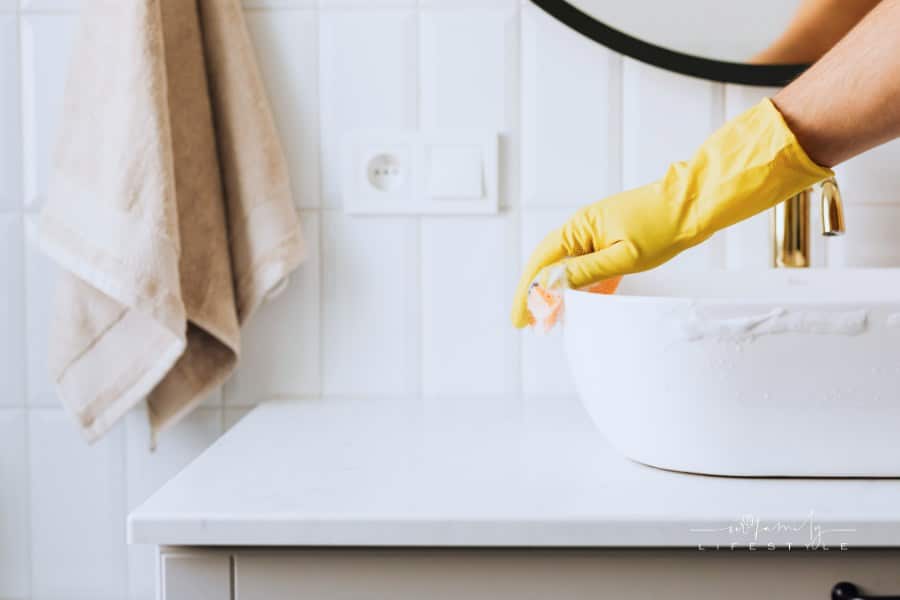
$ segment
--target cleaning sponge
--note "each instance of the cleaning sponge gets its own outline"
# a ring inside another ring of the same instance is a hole
[[[564,309],[563,297],[565,290],[569,287],[564,264],[559,264],[545,270],[544,274],[532,282],[527,299],[527,307],[532,317],[532,328],[542,333],[547,333],[558,323],[562,320]],[[581,290],[593,293],[614,294],[622,278],[617,276],[609,279],[602,280]]]

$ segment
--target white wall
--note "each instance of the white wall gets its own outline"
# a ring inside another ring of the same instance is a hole
[[[85,447],[55,398],[44,365],[55,268],[24,242],[24,230],[41,206],[78,0],[0,0],[0,598],[151,598],[152,551],[124,544],[124,515],[256,403],[274,395],[336,398],[362,394],[390,409],[426,410],[440,420],[475,410],[516,419],[558,420],[579,417],[557,340],[517,334],[508,326],[508,304],[522,258],[540,236],[577,207],[619,189],[655,178],[670,160],[684,158],[720,121],[754,102],[760,92],[683,78],[625,60],[577,36],[517,0],[329,0],[248,0],[248,14],[293,170],[295,191],[314,254],[288,291],[258,316],[246,333],[243,367],[229,384],[162,441],[158,453],[149,454],[144,416],[138,410],[95,447]],[[491,127],[503,132],[502,214],[496,217],[348,218],[341,214],[337,178],[337,143],[343,130],[359,127],[459,126]],[[819,264],[900,266],[899,146],[895,144],[843,169],[849,234],[837,247],[817,249]],[[766,266],[766,222],[763,216],[740,226],[677,259],[670,269],[710,269]],[[477,294],[479,301],[460,301],[460,291]]]

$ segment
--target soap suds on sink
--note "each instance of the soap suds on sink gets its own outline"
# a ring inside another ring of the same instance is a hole
[[[776,308],[764,314],[743,317],[727,318],[702,317],[695,308],[683,323],[683,332],[690,341],[710,338],[731,341],[751,340],[759,336],[786,333],[801,333],[825,335],[857,335],[865,331],[867,323],[867,311],[861,310],[833,312],[817,311],[789,311],[783,308]],[[900,315],[898,315],[898,326],[900,326]]]

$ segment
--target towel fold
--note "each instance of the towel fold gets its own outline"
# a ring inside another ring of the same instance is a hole
[[[82,26],[72,59],[60,134],[54,158],[47,204],[42,211],[38,232],[42,249],[62,267],[51,339],[51,370],[61,397],[89,441],[96,440],[137,403],[146,397],[153,436],[176,422],[230,375],[239,359],[240,327],[303,259],[304,248],[286,166],[239,0],[82,0]]]

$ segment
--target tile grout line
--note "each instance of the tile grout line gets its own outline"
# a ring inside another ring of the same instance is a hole
[[[611,189],[606,190],[610,193],[617,193],[623,190],[624,182],[624,88],[624,59],[622,55],[611,51],[611,55],[609,59],[610,69],[607,85],[612,89],[608,90],[607,94],[612,104],[610,113],[613,115],[607,125],[612,129],[610,139],[607,143],[607,152],[611,151],[611,163],[607,171],[616,179],[611,182]]]
[[[426,217],[417,214],[414,218],[415,226],[415,249],[417,301],[415,322],[416,330],[414,349],[416,364],[415,374],[416,380],[412,386],[413,394],[416,398],[417,410],[425,411],[425,362],[424,358],[425,338],[425,296],[423,283],[424,279],[423,240],[423,225]],[[423,4],[422,0],[417,0],[415,10],[415,44],[414,53],[415,67],[412,71],[415,77],[414,124],[417,131],[422,129],[423,79],[421,71],[423,66],[422,53],[422,32]]]
[[[516,61],[516,67],[513,71],[516,78],[514,85],[510,86],[513,90],[512,98],[506,99],[507,104],[515,104],[514,122],[515,120],[516,148],[515,172],[508,178],[507,184],[511,181],[515,181],[515,190],[508,189],[507,193],[514,192],[514,198],[508,198],[513,222],[513,233],[511,243],[512,262],[515,273],[512,277],[517,278],[523,267],[522,247],[524,220],[522,169],[523,161],[523,113],[522,109],[523,87],[523,11],[520,2],[513,9],[513,19],[515,31],[515,50],[512,54]],[[522,332],[514,331],[512,337],[514,344],[513,362],[514,386],[512,391],[517,400],[518,418],[522,418],[526,408],[525,399],[524,346]],[[505,327],[511,326],[507,320]],[[512,285],[516,285],[515,278]]]
[[[526,138],[524,134],[525,112],[523,106],[523,102],[525,90],[525,67],[524,22],[526,14],[520,1],[517,5],[517,25],[519,34],[518,55],[518,95],[519,149],[518,172],[516,176],[518,180],[518,213],[515,217],[516,221],[515,229],[516,235],[514,254],[516,268],[519,273],[523,270],[525,261],[524,255],[525,219],[526,204],[524,191],[528,186],[524,183],[526,159],[525,154]],[[520,411],[523,415],[527,408],[525,376],[525,361],[526,347],[521,330],[515,330],[514,334],[517,340],[517,393],[519,397]]]
[[[323,208],[324,204],[323,168],[324,160],[322,153],[322,133],[323,129],[322,110],[322,53],[321,49],[322,35],[322,28],[320,3],[316,2],[313,10],[315,17],[315,58],[316,122],[316,138],[317,168],[318,172],[315,203],[316,253],[317,312],[316,337],[317,380],[315,388],[316,395],[320,398],[324,397],[324,339],[325,335],[324,314],[325,296],[324,292],[325,274],[325,268],[324,233],[325,229]]]
[[[614,190],[617,192],[623,191],[626,179],[626,167],[627,159],[625,155],[626,149],[626,137],[625,133],[626,129],[625,114],[627,88],[626,81],[626,76],[627,66],[626,59],[623,55],[615,54],[618,61],[618,88],[614,96],[610,94],[617,101],[618,112],[617,123],[618,121],[619,138],[616,142],[617,150],[617,159],[616,170],[618,181],[618,189]]]
[[[22,340],[23,362],[25,366],[22,385],[23,429],[23,461],[25,466],[27,483],[25,491],[27,532],[28,537],[25,550],[27,569],[26,583],[28,596],[33,596],[35,579],[34,568],[34,549],[33,490],[34,484],[31,446],[32,442],[30,394],[31,383],[29,375],[29,337],[27,333],[27,324],[30,311],[27,295],[27,280],[28,274],[25,187],[25,158],[23,154],[25,146],[24,62],[22,26],[24,16],[18,5],[14,12],[16,23],[16,71],[18,102],[18,112],[17,135],[19,140],[18,163],[18,174],[20,193],[18,200],[20,230],[22,234],[20,264],[21,270],[19,282],[22,299]]]
[[[122,582],[123,598],[129,598],[131,594],[132,563],[130,549],[127,539],[127,519],[129,511],[128,492],[128,463],[129,451],[127,418],[123,418],[118,424],[120,449],[118,466],[121,471],[118,478],[120,489],[120,496],[119,501],[122,508],[121,518],[120,542],[124,544],[123,559],[124,572]]]
[[[316,336],[317,368],[316,396],[325,399],[325,347],[326,325],[325,320],[326,288],[326,229],[325,216],[332,212],[337,212],[338,208],[326,206],[324,189],[325,171],[324,166],[326,161],[323,151],[324,112],[323,107],[323,54],[322,50],[323,38],[323,17],[325,13],[320,2],[316,2],[314,9],[315,18],[316,86],[316,148],[318,177],[317,181],[315,217],[316,222],[317,270],[317,312]]]

